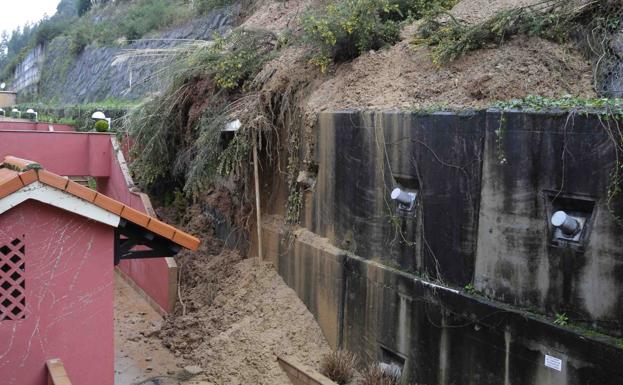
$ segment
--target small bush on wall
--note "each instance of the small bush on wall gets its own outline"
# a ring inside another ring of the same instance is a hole
[[[96,120],[94,127],[96,132],[107,132],[109,129],[109,125],[107,121],[105,120],[98,120],[97,122]]]

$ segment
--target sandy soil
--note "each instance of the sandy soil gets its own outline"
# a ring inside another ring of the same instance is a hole
[[[520,98],[529,95],[538,95],[550,97],[561,97],[568,94],[585,97],[596,97],[592,85],[592,73],[590,63],[570,46],[564,46],[539,38],[518,37],[499,47],[487,48],[472,52],[452,62],[439,67],[433,64],[427,47],[410,45],[416,27],[409,25],[403,32],[403,40],[394,46],[383,50],[366,52],[353,61],[335,65],[327,75],[321,75],[316,67],[309,65],[308,47],[301,46],[289,47],[282,51],[280,57],[267,64],[260,76],[267,77],[266,73],[271,74],[265,89],[284,89],[284,84],[297,82],[306,84],[308,96],[305,108],[311,122],[317,111],[346,108],[365,109],[486,108],[496,101]],[[536,0],[463,0],[451,11],[459,17],[473,21],[482,19],[499,10],[531,3]]]
[[[313,368],[318,368],[321,357],[329,348],[316,321],[294,292],[282,280],[272,266],[254,259],[243,259],[234,251],[225,251],[217,256],[188,256],[179,258],[179,263],[183,265],[182,293],[186,314],[182,314],[181,309],[166,320],[161,332],[164,343],[177,355],[204,368],[206,377],[209,383],[228,385],[248,384],[283,385],[290,383],[276,363],[277,355],[289,356]]]
[[[318,1],[314,0],[290,0],[286,1],[262,0],[255,5],[256,11],[249,17],[245,21],[242,26],[246,28],[260,28],[269,30],[275,32],[279,32],[287,29],[294,30],[298,30],[298,20],[305,10]]]
[[[435,66],[431,61],[426,47],[414,48],[404,41],[387,50],[366,53],[352,62],[340,65],[334,74],[315,90],[310,97],[310,107],[315,110],[350,108],[405,109],[435,107],[485,107],[496,101],[523,97],[530,94],[553,97],[558,97],[568,94],[589,97],[593,97],[590,65],[583,58],[564,47],[539,38],[517,38],[500,47],[478,50],[442,67]]]
[[[471,23],[478,23],[492,16],[498,12],[520,7],[533,5],[544,1],[542,0],[465,0],[458,3],[449,13],[459,20]]]

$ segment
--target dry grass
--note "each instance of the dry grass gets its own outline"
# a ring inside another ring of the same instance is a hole
[[[353,378],[357,361],[355,355],[345,350],[338,350],[328,354],[323,357],[321,365],[321,373],[323,374],[340,385],[348,384]]]
[[[358,385],[400,385],[400,375],[395,372],[393,373],[387,370],[383,370],[380,365],[376,364],[368,367],[364,372],[360,381]]]

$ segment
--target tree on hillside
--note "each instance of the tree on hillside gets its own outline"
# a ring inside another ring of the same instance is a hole
[[[92,0],[77,0],[77,4],[76,8],[77,8],[78,15],[82,15],[89,11],[91,9],[92,5]]]
[[[72,17],[77,15],[77,7],[76,0],[61,0],[58,5],[57,8],[57,14],[60,15],[67,17]]]

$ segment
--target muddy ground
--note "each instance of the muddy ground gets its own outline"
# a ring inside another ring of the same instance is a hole
[[[280,355],[293,358],[311,367],[318,368],[322,355],[329,351],[328,345],[314,318],[292,289],[288,287],[270,264],[260,262],[256,259],[242,259],[238,253],[226,250],[217,255],[188,255],[178,259],[183,268],[181,301],[185,304],[179,307],[175,314],[167,319],[160,334],[165,346],[186,361],[194,363],[204,368],[208,381],[215,384],[232,385],[244,384],[285,385],[290,383],[275,360]]]

